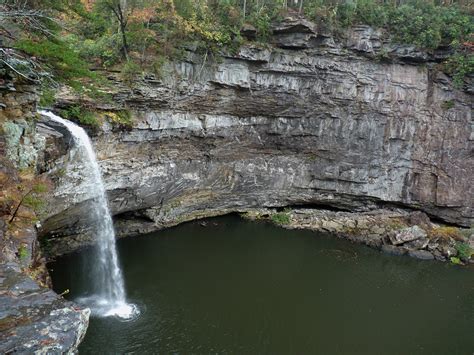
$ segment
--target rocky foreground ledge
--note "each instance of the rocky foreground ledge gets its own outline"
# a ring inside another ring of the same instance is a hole
[[[18,264],[12,263],[0,265],[0,354],[21,353],[61,354],[75,352],[86,333],[89,321],[90,310],[86,308],[81,308],[58,295],[50,289],[41,286],[23,272]]]

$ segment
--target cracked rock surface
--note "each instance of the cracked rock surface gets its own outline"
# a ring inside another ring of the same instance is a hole
[[[419,53],[413,47],[389,47],[381,32],[362,26],[351,29],[345,39],[333,38],[316,30],[306,22],[293,20],[281,25],[275,33],[274,45],[269,47],[243,46],[237,54],[223,56],[219,62],[203,62],[201,58],[190,51],[186,61],[168,64],[162,80],[151,76],[137,80],[130,89],[111,72],[113,103],[90,103],[100,110],[130,110],[134,121],[133,127],[126,129],[104,128],[94,139],[113,214],[121,221],[132,218],[138,232],[137,221],[143,221],[143,230],[149,231],[190,219],[259,207],[274,207],[294,205],[325,206],[353,212],[363,212],[393,206],[419,210],[446,222],[469,227],[474,221],[474,122],[472,116],[472,94],[467,90],[455,89],[446,75],[436,70],[435,65],[444,54]],[[79,177],[84,171],[80,162],[74,161],[71,150],[64,163],[42,232],[53,243],[53,254],[69,251],[88,243],[87,223],[80,218],[91,197]],[[391,60],[376,60],[377,53],[385,48]],[[60,105],[74,104],[76,98],[64,94]],[[285,44],[290,36],[297,37],[298,49]]]
[[[80,308],[71,302],[67,301],[48,288],[42,287],[21,271],[18,265],[14,263],[0,264],[0,353],[4,354],[15,353],[61,354],[68,353],[74,353],[85,335],[89,320],[90,310],[86,308]]]

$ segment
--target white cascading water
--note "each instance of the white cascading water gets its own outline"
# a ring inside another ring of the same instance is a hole
[[[40,111],[40,113],[65,126],[72,134],[77,150],[82,153],[88,181],[86,183],[93,197],[94,208],[89,209],[91,220],[97,240],[98,250],[98,265],[94,265],[95,274],[92,281],[95,285],[98,294],[76,300],[90,307],[94,313],[100,316],[116,316],[122,318],[129,319],[137,315],[138,310],[134,304],[127,304],[122,273],[119,264],[116,248],[115,234],[106,196],[105,189],[100,170],[92,144],[86,132],[79,126],[48,111]]]

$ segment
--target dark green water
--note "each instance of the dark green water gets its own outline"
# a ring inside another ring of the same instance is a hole
[[[253,223],[232,216],[209,220],[207,227],[191,223],[150,235],[120,240],[118,246],[129,299],[141,308],[141,316],[134,321],[123,322],[113,318],[93,318],[80,352],[84,354],[128,353],[141,354],[157,353],[281,354],[474,354],[474,270],[446,264],[385,255],[371,249],[334,238],[305,231],[289,231],[264,223]],[[87,262],[94,267],[90,249],[61,258],[50,266],[56,291],[71,290],[69,298],[73,299],[87,291]]]

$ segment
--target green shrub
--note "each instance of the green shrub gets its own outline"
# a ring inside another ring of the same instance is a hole
[[[388,26],[394,36],[394,40],[401,43],[414,44],[417,46],[427,48],[435,48],[439,46],[441,42],[441,20],[434,10],[432,5],[420,6],[414,6],[410,4],[405,4],[392,10],[388,22]]]
[[[464,82],[464,79],[466,76],[474,74],[474,55],[470,53],[457,53],[449,58],[444,64],[444,70],[450,74],[453,78],[453,82],[455,86],[459,88],[463,86]]]
[[[444,101],[441,105],[441,106],[444,110],[448,110],[454,107],[455,105],[453,100],[446,100],[448,101]]]
[[[40,99],[39,103],[40,107],[47,108],[45,107],[50,107],[54,104],[55,98],[55,90],[51,88],[49,88],[45,86],[46,87],[43,87],[41,92]]]
[[[122,110],[113,112],[111,111],[105,112],[105,115],[110,122],[114,125],[122,126],[127,127],[132,127],[133,123],[131,112],[127,110]]]
[[[259,11],[255,13],[249,18],[249,22],[256,28],[257,32],[257,40],[264,42],[268,41],[271,34],[271,24],[272,20],[271,16],[268,12],[268,10],[264,7],[259,10]]]
[[[88,67],[88,63],[81,58],[78,53],[65,42],[54,39],[46,39],[38,42],[31,39],[21,39],[16,43],[15,47],[27,53],[32,56],[41,58],[44,62],[54,74],[56,78],[75,88],[80,85],[74,79],[81,77],[87,77],[92,78],[96,75],[90,71]]]
[[[355,24],[365,24],[376,27],[383,27],[386,23],[388,15],[387,12],[387,8],[373,0],[359,0],[352,2],[345,2],[337,7],[336,11],[338,16],[337,19],[341,26],[349,26]]]
[[[26,246],[22,244],[18,249],[17,254],[18,257],[22,263],[25,263],[27,260],[29,256],[29,252]]]
[[[34,194],[31,194],[24,197],[23,204],[24,205],[31,208],[35,211],[37,211],[44,206],[44,200],[42,199],[38,196]]]
[[[285,225],[290,223],[290,214],[287,212],[279,212],[271,215],[271,219],[274,223],[282,225]]]
[[[122,78],[127,85],[131,86],[137,79],[139,75],[141,75],[142,71],[141,67],[139,65],[132,61],[128,61],[123,65],[121,73],[122,77]]]
[[[391,58],[387,50],[383,48],[377,53],[376,57],[375,55],[375,60],[381,62],[386,62],[390,61]]]
[[[469,260],[474,252],[474,250],[470,248],[469,243],[459,242],[455,246],[458,253],[458,257],[463,260]]]
[[[193,1],[189,0],[143,1],[130,0],[125,15],[125,29],[122,37],[116,11],[103,1],[94,1],[95,5],[87,11],[81,1],[48,1],[31,1],[32,5],[65,21],[74,32],[62,31],[53,20],[50,25],[52,36],[39,34],[34,31],[23,31],[13,46],[40,59],[41,66],[53,73],[54,81],[66,82],[77,90],[84,89],[85,78],[97,79],[95,74],[88,69],[90,65],[109,68],[123,64],[121,71],[125,82],[131,86],[144,69],[151,69],[160,77],[163,59],[175,59],[191,46],[207,58],[215,59],[222,48],[234,53],[241,44],[240,29],[244,22],[250,23],[257,29],[257,41],[269,42],[271,31],[271,23],[287,13],[289,8],[298,9],[299,4],[282,0],[268,1],[246,1],[246,10],[243,14],[243,2],[235,0],[213,0]],[[457,2],[447,5],[440,1],[406,0],[399,2],[374,0],[303,0],[303,12],[317,23],[319,32],[329,29],[341,34],[343,28],[357,24],[363,24],[386,29],[394,42],[413,45],[430,50],[448,45],[457,50],[457,54],[446,62],[444,68],[451,74],[456,85],[461,86],[465,77],[473,72],[473,58],[469,50],[463,53],[460,48],[472,42],[474,27],[473,15],[468,6],[461,7]],[[381,51],[378,60],[389,60],[388,54]],[[51,101],[51,95],[45,94],[42,106]],[[62,4],[55,7],[46,4]],[[128,41],[125,47],[123,37]],[[95,93],[86,91],[90,96]]]
[[[166,62],[166,58],[164,56],[160,55],[158,55],[153,62],[151,67],[152,71],[156,76],[158,79],[162,79],[163,77],[163,68]]]
[[[87,108],[80,105],[75,105],[61,111],[61,115],[65,118],[73,121],[78,122],[83,125],[90,126],[95,128],[99,126],[100,124],[95,114]]]
[[[463,265],[463,262],[459,259],[461,258],[455,257],[450,257],[450,260],[452,264],[459,265]]]
[[[443,45],[449,45],[456,46],[468,39],[474,28],[474,23],[471,15],[464,13],[456,6],[437,6],[430,2],[415,0],[408,1],[400,6],[394,6],[390,3],[381,3],[375,0],[357,0],[333,5],[333,11],[336,15],[335,20],[337,26],[345,27],[356,24],[365,24],[370,26],[387,28],[396,42],[416,45],[423,48],[433,49]],[[332,21],[331,16],[327,16],[327,5],[320,1],[316,1],[318,5],[308,5],[315,18],[320,11],[328,20]]]
[[[97,59],[101,63],[103,67],[107,68],[112,66],[120,62],[121,57],[120,50],[121,41],[118,33],[109,34],[111,33],[107,33],[95,39],[86,39],[77,43],[78,49],[82,56],[88,58],[93,59]]]

